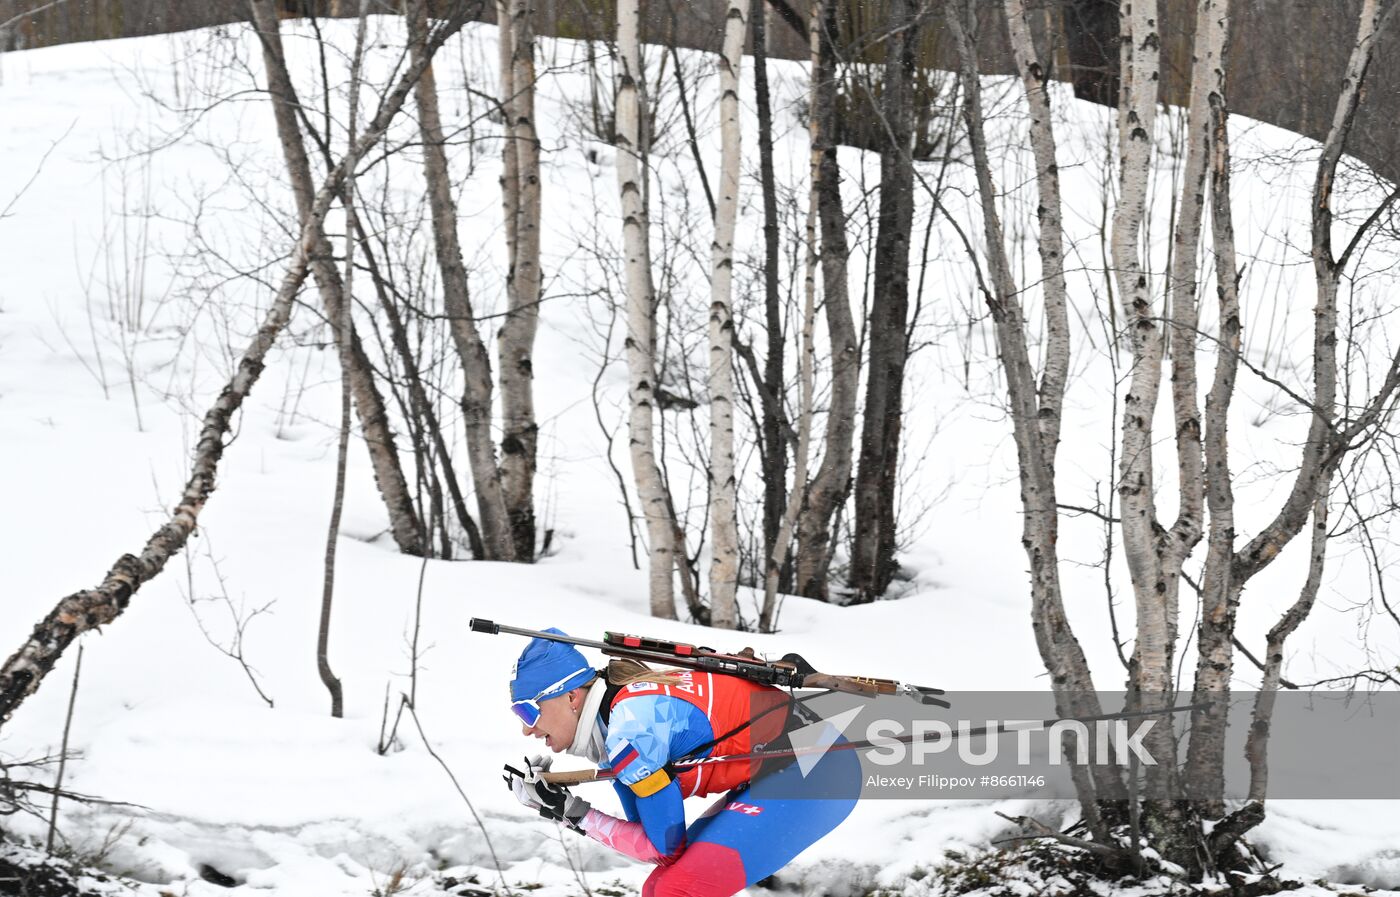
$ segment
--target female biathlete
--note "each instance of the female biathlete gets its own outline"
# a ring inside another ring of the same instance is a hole
[[[605,814],[565,788],[542,781],[552,758],[539,755],[522,771],[510,770],[505,779],[522,804],[632,858],[659,866],[647,879],[641,897],[726,897],[774,873],[845,819],[853,808],[860,786],[860,764],[854,750],[822,753],[816,763],[768,760],[763,767],[741,761],[707,764],[678,771],[670,765],[676,760],[747,753],[756,745],[769,744],[802,722],[788,693],[736,677],[695,671],[653,671],[636,661],[612,660],[604,671],[595,670],[574,646],[536,638],[520,654],[510,684],[511,707],[529,735],[542,739],[554,753],[564,751],[611,770],[626,819]],[[685,797],[722,794],[687,830],[682,803]]]

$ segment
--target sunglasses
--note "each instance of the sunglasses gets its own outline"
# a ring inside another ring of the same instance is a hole
[[[540,701],[556,695],[551,694],[559,689],[570,680],[589,669],[585,667],[571,673],[562,679],[544,689],[532,699],[525,699],[513,702],[511,706],[512,711],[526,727],[532,728],[538,723],[541,714]]]

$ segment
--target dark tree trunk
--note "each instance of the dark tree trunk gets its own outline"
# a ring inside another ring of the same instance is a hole
[[[1069,0],[1064,9],[1066,47],[1070,59],[1071,79],[1076,97],[1111,107],[1117,106],[1119,91],[1119,63],[1118,40],[1119,0]]]
[[[840,193],[840,175],[835,138],[835,104],[836,82],[835,45],[839,30],[838,0],[821,0],[823,21],[815,76],[819,80],[812,114],[819,120],[820,157],[817,188],[821,238],[820,256],[824,293],[823,305],[831,347],[831,390],[821,463],[807,495],[798,526],[795,566],[796,589],[802,595],[823,600],[827,598],[833,522],[850,489],[860,359],[858,338],[850,308],[847,281],[846,219]]]
[[[767,34],[763,0],[752,0],[751,9],[753,56],[758,127],[758,142],[764,226],[764,285],[767,344],[764,377],[769,393],[780,400],[787,392],[784,382],[784,335],[779,291],[778,266],[780,257],[778,216],[773,154],[771,101],[767,72]],[[781,420],[776,414],[766,414],[762,426],[763,450],[764,503],[763,512],[764,558],[772,558],[786,504],[787,448]],[[791,590],[791,565],[785,564],[779,575],[779,591]]]
[[[901,430],[904,370],[908,351],[907,324],[909,279],[908,272],[913,206],[913,170],[911,148],[914,116],[912,86],[919,29],[919,3],[914,0],[894,0],[891,5],[880,111],[890,132],[890,146],[882,153],[878,229],[874,262],[875,278],[869,326],[869,372],[855,498],[854,533],[849,581],[855,603],[872,602],[885,591],[897,570],[895,494],[898,486],[898,453]]]
[[[433,70],[428,65],[415,89],[423,147],[423,166],[432,218],[435,253],[440,273],[444,307],[450,320],[448,326],[465,375],[461,404],[466,435],[469,468],[477,494],[479,524],[487,560],[517,560],[492,432],[492,379],[489,353],[479,334],[457,230],[457,213],[451,183]],[[428,24],[427,11],[419,10],[408,18],[411,58],[418,59]]]
[[[385,404],[373,376],[373,368],[352,322],[348,327],[333,327],[337,342],[348,339],[345,371],[371,460],[376,483],[388,511],[392,536],[402,553],[418,555],[427,551],[426,536],[412,502],[412,497],[399,460],[396,443]],[[275,8],[266,0],[252,0],[248,7],[260,39],[277,128],[300,220],[305,222],[313,204],[315,190],[309,158],[297,118],[300,103],[287,68]],[[322,233],[310,263],[328,321],[342,322],[347,297],[341,277],[334,264],[331,243]]]

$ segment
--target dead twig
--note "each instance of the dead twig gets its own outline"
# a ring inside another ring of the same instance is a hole
[[[1054,829],[1031,817],[1025,816],[1012,817],[997,811],[996,815],[1023,827],[1029,831],[1023,835],[999,840],[994,843],[1017,842],[1042,838],[1047,838],[1100,855],[1115,862],[1125,862],[1131,859],[1124,850],[1104,844],[1070,836]]]

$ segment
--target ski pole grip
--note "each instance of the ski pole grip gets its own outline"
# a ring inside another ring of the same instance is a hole
[[[470,631],[490,634],[500,634],[500,629],[499,625],[490,620],[472,617],[469,622]]]
[[[540,777],[547,783],[553,785],[571,786],[595,781],[598,777],[596,769],[582,769],[578,770],[547,772]]]

